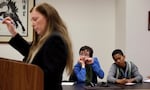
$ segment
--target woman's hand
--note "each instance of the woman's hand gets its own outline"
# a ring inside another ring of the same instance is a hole
[[[2,23],[5,24],[6,24],[7,27],[9,32],[11,33],[13,37],[17,34],[15,27],[13,23],[14,23],[12,19],[9,17],[7,17],[3,19]]]

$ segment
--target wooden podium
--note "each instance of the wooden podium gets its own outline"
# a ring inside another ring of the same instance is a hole
[[[44,78],[43,71],[38,66],[31,64],[27,64],[23,62],[19,61],[12,60],[10,59],[0,58],[0,90],[44,90],[44,81],[43,76]]]

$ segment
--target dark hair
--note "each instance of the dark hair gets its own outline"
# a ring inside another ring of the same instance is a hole
[[[119,54],[123,56],[124,56],[124,55],[121,49],[115,49],[112,53],[112,57],[117,54]]]
[[[93,49],[91,47],[87,46],[82,46],[79,51],[79,55],[80,53],[80,52],[85,50],[89,51],[90,57],[94,56],[93,55]]]

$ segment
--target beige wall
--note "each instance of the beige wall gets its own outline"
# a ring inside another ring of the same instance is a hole
[[[150,65],[149,66],[150,57],[150,39],[150,31],[148,31],[148,13],[150,10],[150,4],[149,6],[150,0],[126,0],[126,32],[126,51],[128,58],[136,63],[139,67],[140,71],[142,74],[144,78],[148,75],[150,75],[150,69],[149,71]]]

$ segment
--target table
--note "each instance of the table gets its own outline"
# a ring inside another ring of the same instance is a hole
[[[137,83],[137,84],[130,86],[115,84],[108,84],[108,86],[101,86],[97,85],[93,87],[89,86],[85,86],[84,84],[80,84],[68,85],[63,85],[63,90],[150,90],[150,83]]]

